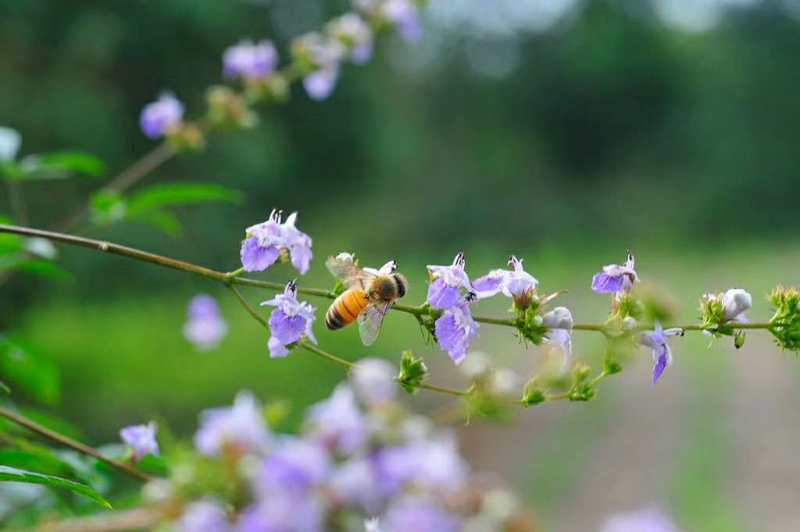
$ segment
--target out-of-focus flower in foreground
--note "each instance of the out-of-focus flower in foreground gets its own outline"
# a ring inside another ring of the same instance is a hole
[[[265,422],[261,407],[250,392],[241,392],[237,395],[232,407],[217,408],[204,411],[201,415],[200,427],[196,433],[194,441],[196,449],[202,454],[212,456],[218,455],[224,451],[229,451],[234,454],[262,451],[269,446],[271,439],[270,433]]]
[[[159,455],[159,447],[156,438],[156,434],[157,428],[155,422],[152,421],[146,424],[127,426],[120,431],[120,436],[123,442],[131,449],[133,462],[137,461],[149,454]]]
[[[642,510],[618,513],[609,517],[601,529],[601,532],[680,532],[680,530],[671,520],[666,514],[656,508],[647,508]]]
[[[198,349],[203,351],[215,349],[228,333],[228,325],[221,315],[219,307],[215,299],[209,295],[199,294],[192,299],[188,307],[188,318],[183,329],[184,337]]]
[[[5,127],[0,127],[0,163],[3,162],[13,161],[16,157],[22,141],[21,135],[16,130]]]

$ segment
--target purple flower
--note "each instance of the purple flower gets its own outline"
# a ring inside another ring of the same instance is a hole
[[[422,27],[418,9],[412,0],[386,0],[383,5],[382,11],[386,19],[395,25],[401,37],[408,42],[414,42],[419,41],[422,35]]]
[[[315,486],[320,485],[327,477],[331,466],[330,459],[326,450],[316,443],[297,438],[288,438],[265,460],[260,473],[256,481],[258,490],[265,498],[275,491],[291,490],[297,492],[304,492]]]
[[[648,508],[642,510],[620,513],[611,516],[605,523],[600,532],[679,532],[677,526],[670,520],[668,516],[656,508]]]
[[[338,79],[340,61],[344,58],[345,48],[341,42],[337,39],[326,36],[316,32],[312,32],[304,35],[295,40],[293,46],[294,52],[312,66],[312,70],[303,80],[304,87],[310,98],[317,100],[322,100],[328,97],[332,92]]]
[[[460,532],[464,525],[456,515],[436,505],[428,499],[417,498],[401,500],[390,508],[385,517],[381,522],[386,532]]]
[[[313,255],[311,249],[312,241],[309,236],[296,228],[297,212],[293,213],[281,224],[281,212],[273,209],[267,221],[250,227],[246,229],[246,237],[242,244],[240,252],[242,263],[245,271],[251,272],[264,271],[275,263],[284,251],[291,259],[293,266],[302,274],[307,273]]]
[[[288,346],[296,343],[304,337],[317,344],[312,328],[315,317],[315,309],[306,302],[298,302],[296,283],[292,281],[286,285],[284,292],[270,300],[262,302],[261,305],[267,305],[276,307],[271,314],[269,321],[271,336],[268,342],[271,358],[279,358],[287,356],[289,352]]]
[[[232,529],[223,508],[218,501],[209,498],[194,502],[187,506],[178,524],[178,530],[181,532],[228,532]]]
[[[440,347],[448,353],[450,357],[456,364],[460,364],[464,359],[471,343],[477,335],[478,323],[473,320],[467,302],[447,309],[435,322],[435,336]]]
[[[338,64],[330,64],[307,75],[303,80],[303,85],[307,93],[311,99],[318,101],[328,98],[334,89],[339,75],[339,68]]]
[[[375,358],[367,358],[359,361],[353,369],[351,379],[356,392],[360,399],[369,406],[381,406],[389,403],[396,397],[397,385],[395,378],[395,368],[387,361]]]
[[[592,290],[598,293],[609,293],[630,292],[635,282],[639,279],[634,268],[635,261],[633,255],[629,252],[627,256],[626,263],[622,266],[614,264],[604,266],[603,271],[593,276],[592,284]]]
[[[217,408],[204,411],[201,415],[200,427],[194,437],[195,448],[202,454],[212,456],[219,455],[223,450],[227,449],[236,453],[257,452],[264,450],[270,443],[270,434],[266,426],[261,408],[250,392],[241,392],[236,396],[233,406],[228,408]]]
[[[311,260],[313,256],[312,251],[312,239],[306,234],[296,228],[297,212],[293,212],[287,218],[282,227],[284,243],[284,246],[288,249],[293,267],[300,273],[304,275],[309,269]]]
[[[538,280],[524,270],[521,260],[512,255],[509,259],[508,264],[513,269],[509,270],[498,269],[493,270],[486,275],[474,281],[472,285],[479,299],[490,297],[502,291],[505,296],[513,299],[519,308],[525,308],[529,305],[532,296],[538,284]]]
[[[432,281],[428,288],[427,301],[432,308],[446,310],[456,306],[464,305],[474,294],[472,285],[465,271],[465,258],[463,253],[459,252],[455,257],[452,265],[446,266],[428,265],[427,268]]]
[[[668,329],[664,330],[659,322],[655,322],[654,330],[650,332],[642,333],[640,340],[643,345],[652,348],[652,355],[654,363],[653,372],[653,383],[655,384],[668,366],[672,364],[672,355],[671,350],[667,342],[667,338],[671,336],[678,336],[683,335],[683,329],[677,328]]]
[[[366,443],[368,436],[366,421],[357,406],[352,388],[344,384],[340,384],[329,398],[312,406],[307,413],[306,422],[313,437],[329,449],[333,449],[343,454],[348,455],[360,448]]]
[[[237,531],[242,532],[321,532],[325,529],[323,525],[323,509],[317,499],[312,497],[298,496],[290,492],[279,492],[271,492],[269,497],[265,497],[245,510],[238,524]]]
[[[364,64],[372,57],[373,47],[373,36],[372,31],[367,23],[358,15],[354,13],[348,13],[331,21],[328,25],[328,31],[331,35],[339,40],[349,51],[349,57],[352,62],[356,64]]]
[[[722,303],[724,311],[724,316],[727,321],[747,322],[744,313],[752,307],[752,295],[743,289],[729,289],[722,295]]]
[[[246,238],[242,244],[240,255],[245,271],[251,272],[264,271],[277,261],[280,254],[280,250],[284,243],[280,211],[273,209],[267,221],[250,227],[246,229]]]
[[[261,80],[270,75],[278,65],[278,54],[271,41],[265,40],[258,43],[250,41],[242,41],[226,50],[223,57],[223,75],[227,78],[235,78],[239,77],[248,80]]]
[[[188,319],[183,329],[184,337],[198,349],[203,351],[212,349],[218,346],[227,333],[229,327],[221,315],[215,299],[208,295],[202,294],[194,297],[191,301],[188,308]]]
[[[137,461],[149,454],[159,455],[159,447],[156,438],[156,432],[157,428],[155,422],[152,421],[145,425],[134,425],[123,428],[119,433],[122,440],[132,451],[132,461]]]
[[[332,497],[339,504],[359,506],[366,512],[370,514],[377,512],[382,505],[383,495],[379,490],[379,485],[376,476],[376,468],[371,460],[363,458],[355,458],[342,463],[331,475],[329,482]]]
[[[140,126],[144,134],[151,139],[156,139],[162,137],[170,130],[180,125],[184,112],[184,108],[181,102],[170,93],[162,93],[157,101],[146,105],[143,109],[140,118]]]

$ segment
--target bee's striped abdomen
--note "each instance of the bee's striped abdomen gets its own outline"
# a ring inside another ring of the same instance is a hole
[[[325,321],[326,327],[331,330],[339,329],[355,321],[359,314],[367,307],[369,300],[365,291],[356,288],[352,288],[339,295],[329,308],[326,314]]]

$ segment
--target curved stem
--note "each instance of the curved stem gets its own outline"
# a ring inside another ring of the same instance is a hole
[[[9,420],[50,440],[75,450],[86,455],[91,456],[128,475],[142,481],[150,481],[153,477],[135,468],[128,464],[106,457],[96,450],[82,443],[60,434],[45,427],[5,407],[0,407],[0,416]]]
[[[231,284],[229,284],[228,287],[236,297],[241,304],[250,315],[263,326],[269,330],[269,326],[267,320],[260,316],[256,309],[252,307],[237,288]]]

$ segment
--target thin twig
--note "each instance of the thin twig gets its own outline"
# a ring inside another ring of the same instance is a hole
[[[140,530],[149,530],[160,522],[165,516],[165,509],[156,507],[142,507],[119,512],[108,512],[96,515],[72,518],[60,521],[52,521],[43,523],[36,529],[40,532],[106,532]]]
[[[5,407],[0,407],[0,416],[9,420],[38,434],[48,439],[75,450],[81,453],[95,458],[122,472],[142,481],[150,481],[153,477],[135,468],[128,464],[106,457],[93,448],[49,429]]]
[[[256,309],[250,305],[238,289],[233,285],[229,283],[228,287],[233,293],[241,304],[250,315],[263,326],[268,329],[269,327],[268,323],[263,317],[259,315]]]

